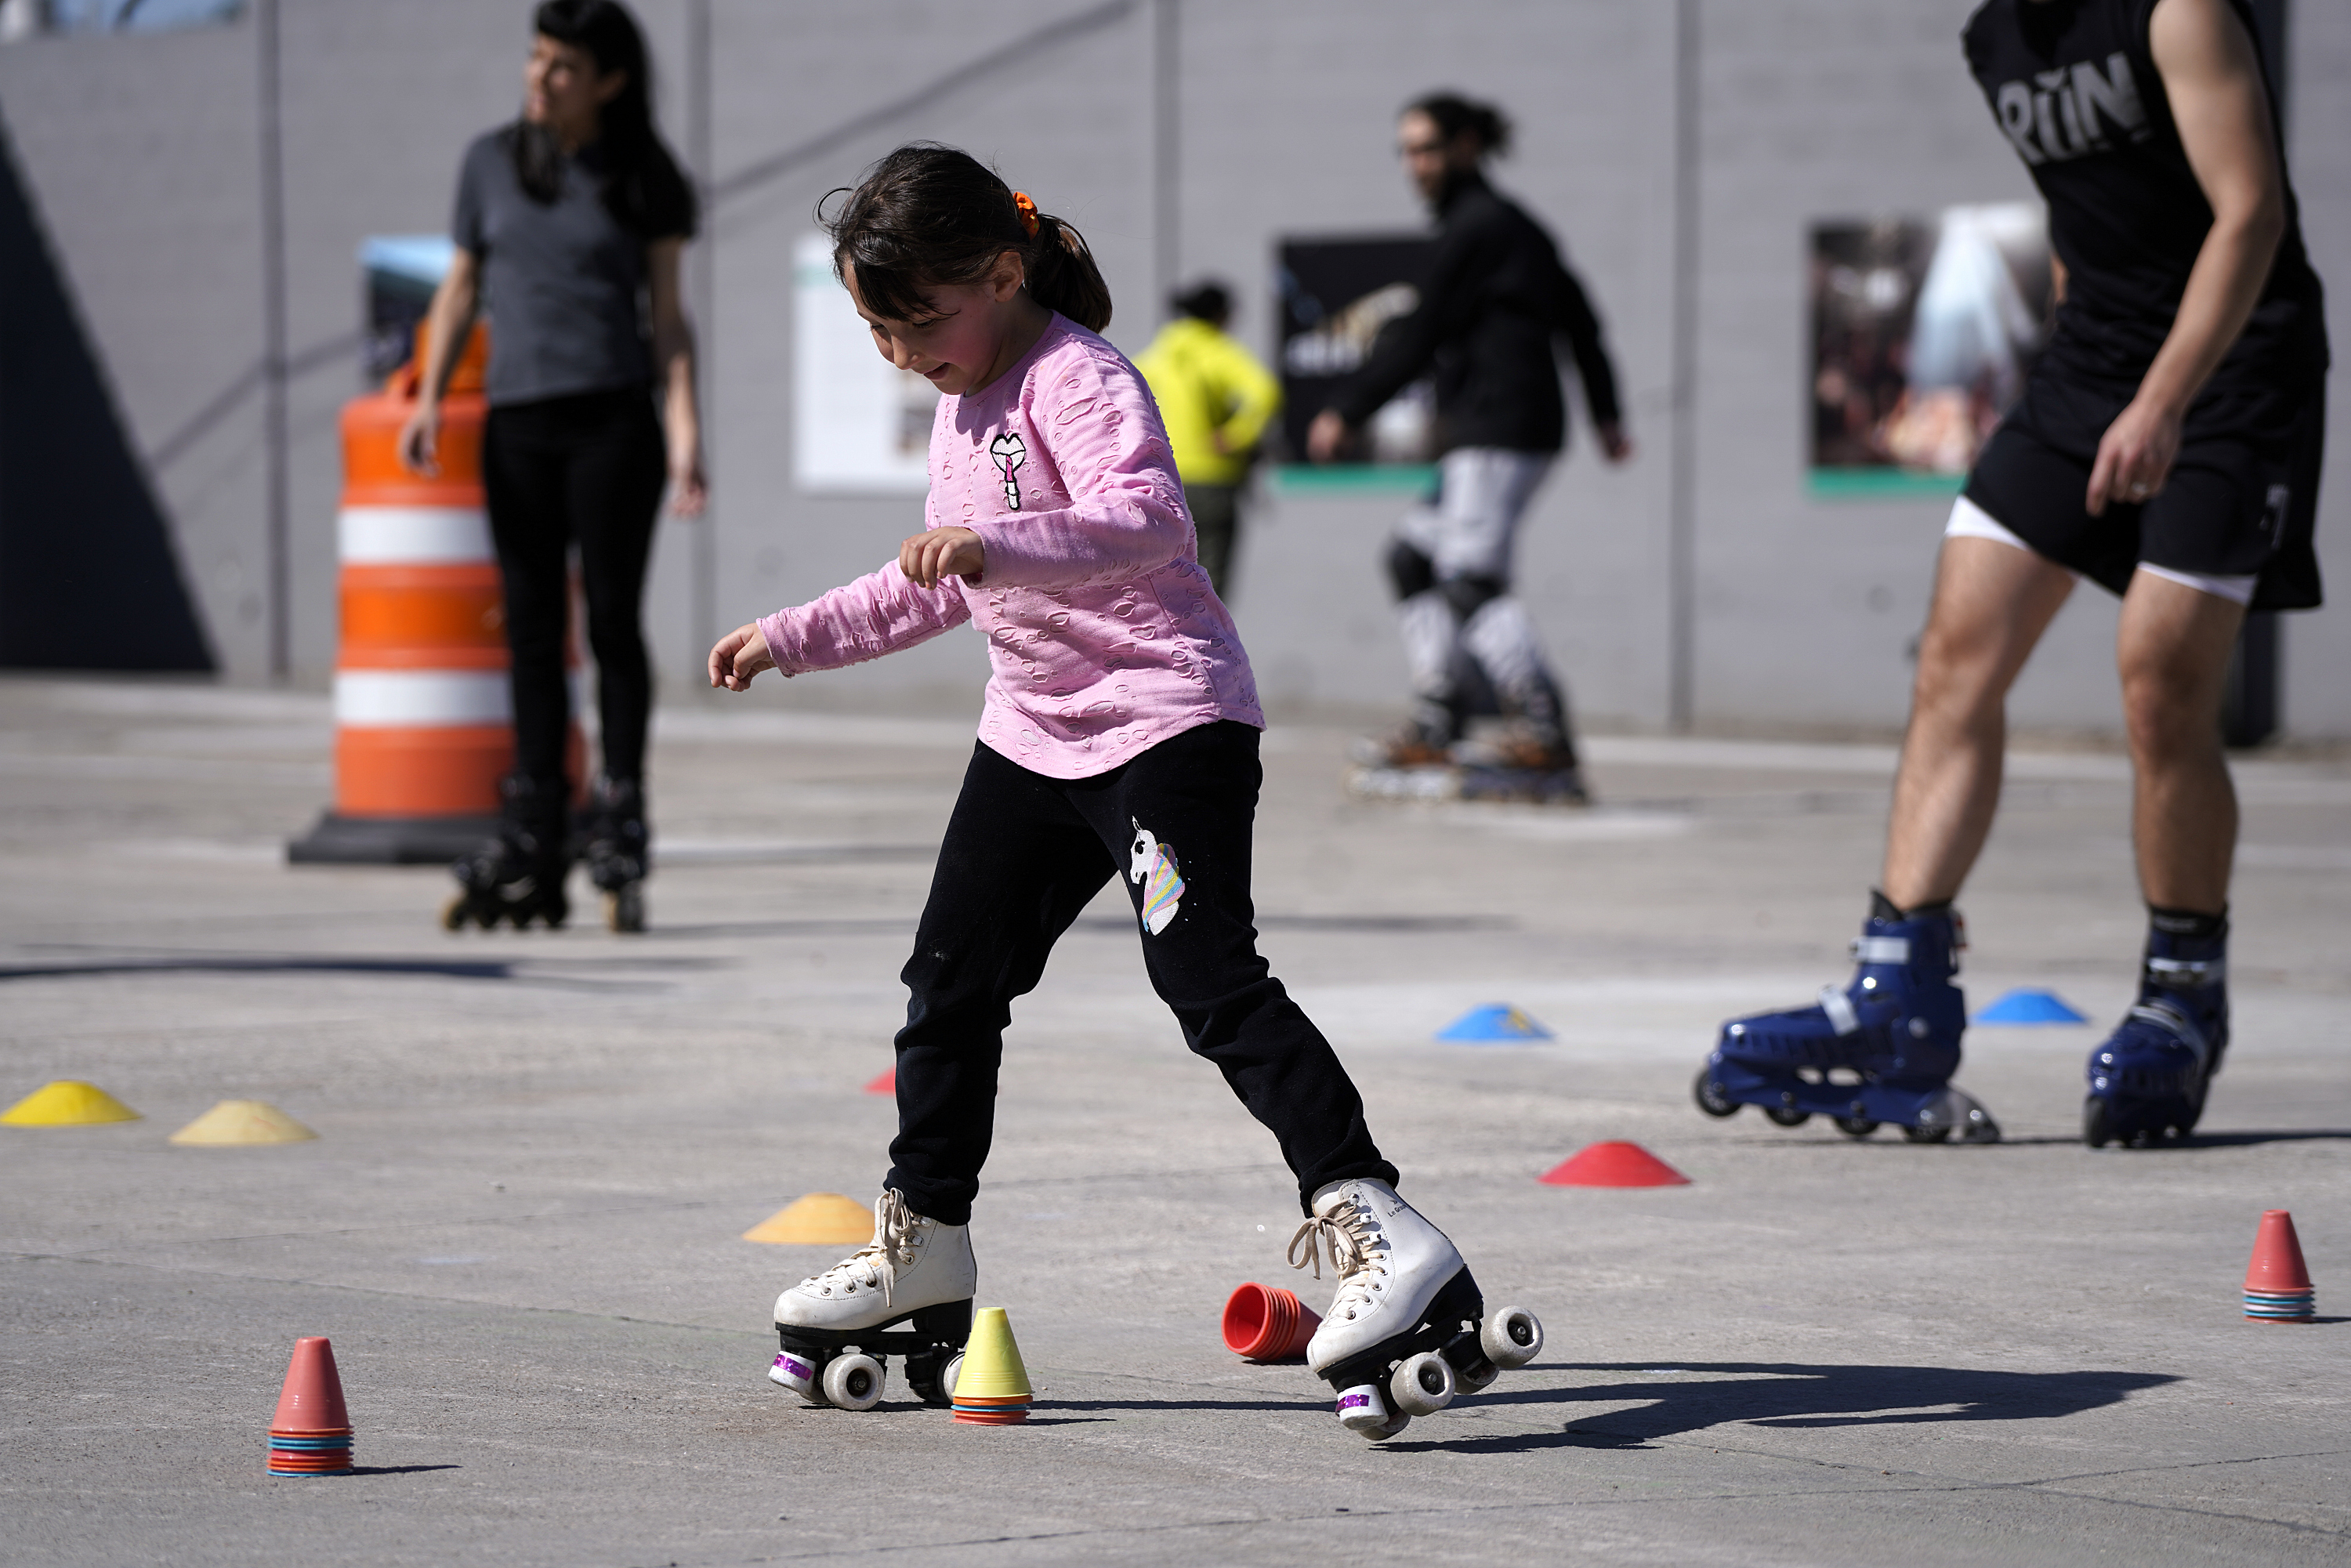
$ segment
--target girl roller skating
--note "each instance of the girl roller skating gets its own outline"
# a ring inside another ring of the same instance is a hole
[[[1113,875],[1134,899],[1148,975],[1195,1051],[1216,1064],[1246,1106],[1279,1140],[1309,1217],[1290,1246],[1293,1263],[1335,1266],[1338,1295],[1309,1348],[1309,1365],[1335,1386],[1344,1424],[1376,1440],[1536,1354],[1541,1330],[1524,1312],[1488,1314],[1455,1247],[1397,1195],[1345,1068],[1256,951],[1249,879],[1262,715],[1235,626],[1202,570],[1161,421],[1139,373],[1097,333],[1112,316],[1108,290],[1081,237],[961,151],[917,143],[883,158],[829,220],[836,267],[883,356],[938,386],[925,526],[878,572],[728,633],[710,653],[711,682],[739,692],[768,667],[789,676],[876,658],[970,622],[987,638],[992,666],[978,736],[904,978],[912,997],[895,1047],[900,1124],[869,1245],[778,1298],[775,1380],[810,1398],[863,1409],[880,1398],[886,1355],[902,1354],[914,1391],[934,1404],[951,1394],[977,1275],[967,1228],[990,1138],[1001,1045],[1011,1001],[1037,984],[1053,943]]]

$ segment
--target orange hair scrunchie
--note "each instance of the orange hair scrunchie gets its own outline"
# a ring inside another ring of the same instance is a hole
[[[1027,235],[1032,238],[1037,235],[1040,226],[1040,217],[1038,209],[1032,199],[1025,193],[1016,191],[1013,194],[1013,201]]]

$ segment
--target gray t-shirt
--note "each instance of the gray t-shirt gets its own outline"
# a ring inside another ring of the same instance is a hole
[[[522,190],[502,132],[494,130],[473,141],[462,162],[452,229],[454,242],[478,258],[484,307],[493,319],[486,398],[495,406],[651,383],[652,356],[642,297],[647,276],[647,246],[615,222],[601,198],[601,168],[593,144],[565,161],[560,195],[542,205]]]

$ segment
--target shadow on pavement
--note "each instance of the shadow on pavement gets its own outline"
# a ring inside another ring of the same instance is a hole
[[[613,970],[660,971],[721,967],[722,961],[680,957],[657,959],[530,957],[495,959],[458,959],[274,955],[194,954],[0,966],[0,982],[29,979],[100,977],[146,974],[198,973],[275,975],[321,974],[424,977],[598,989],[642,988],[657,981],[611,978]]]
[[[1729,1424],[1802,1428],[2056,1419],[2119,1403],[2134,1393],[2179,1380],[2171,1375],[2108,1371],[2032,1374],[1958,1368],[1733,1363],[1691,1364],[1633,1380],[1544,1389],[1502,1387],[1476,1398],[1479,1405],[1563,1405],[1647,1401],[1640,1407],[1612,1410],[1573,1421],[1562,1430],[1416,1443],[1407,1438],[1384,1447],[1474,1452],[1511,1452],[1559,1447],[1638,1448],[1660,1438]],[[1639,1366],[1611,1364],[1541,1367],[1536,1370],[1609,1374],[1641,1373]]]

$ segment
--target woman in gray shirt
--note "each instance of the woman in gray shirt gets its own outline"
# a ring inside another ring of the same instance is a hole
[[[643,768],[652,685],[639,615],[653,526],[664,487],[678,516],[697,515],[705,497],[690,328],[679,299],[680,256],[696,224],[694,192],[653,127],[647,54],[636,24],[618,0],[549,0],[537,7],[521,118],[474,141],[462,163],[454,222],[455,260],[433,303],[418,405],[402,434],[402,459],[419,472],[434,472],[441,394],[478,308],[492,320],[483,466],[490,525],[503,576],[517,747],[496,840],[454,867],[464,890],[444,915],[447,926],[563,923],[570,850],[564,749],[570,715],[564,662],[569,548],[578,547],[597,670],[603,766],[591,787],[584,853],[614,930],[642,930],[641,883],[648,866]]]

